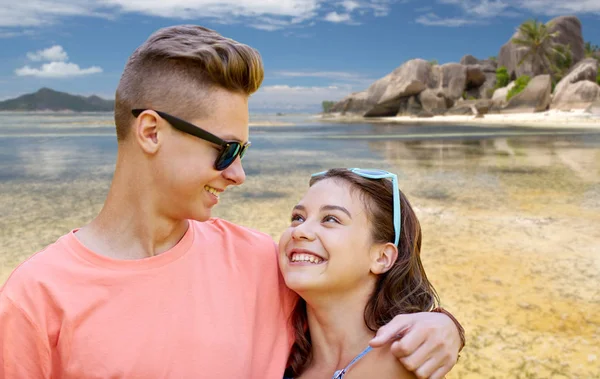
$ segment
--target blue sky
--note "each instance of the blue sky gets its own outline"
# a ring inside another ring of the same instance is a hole
[[[310,111],[319,110],[321,100],[337,100],[349,93],[363,89],[407,60],[414,58],[435,59],[441,63],[458,62],[466,53],[481,58],[497,55],[501,45],[508,41],[518,25],[527,18],[536,18],[544,22],[558,15],[577,15],[582,22],[584,39],[600,45],[600,0],[277,0],[0,0],[0,100],[32,92],[43,87],[84,95],[96,94],[112,99],[123,67],[130,53],[158,28],[181,23],[199,24],[216,30],[222,34],[257,48],[262,54],[266,68],[264,86],[250,100],[252,110]]]

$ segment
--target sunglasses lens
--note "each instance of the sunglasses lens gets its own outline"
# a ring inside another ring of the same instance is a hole
[[[357,169],[359,170],[354,170],[354,172],[360,175],[361,174],[375,176],[383,176],[389,174],[387,171],[374,169]]]
[[[221,153],[217,159],[215,166],[217,170],[221,171],[225,169],[231,165],[234,161],[238,155],[241,148],[241,145],[238,143],[230,143]]]
[[[246,153],[248,149],[249,145],[244,145],[243,147],[242,145],[239,155],[240,159],[242,159]]]

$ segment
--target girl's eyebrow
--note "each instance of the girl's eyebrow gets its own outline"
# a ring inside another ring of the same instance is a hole
[[[345,208],[341,206],[333,205],[325,205],[320,208],[322,210],[320,211],[327,210],[338,210],[344,212],[351,220],[352,218],[350,212]]]
[[[343,212],[351,219],[353,218],[352,217],[349,211],[345,208],[341,206],[333,205],[325,205],[320,208],[320,211],[333,210],[338,210]],[[306,211],[306,208],[302,205],[296,205],[293,209],[293,210]]]

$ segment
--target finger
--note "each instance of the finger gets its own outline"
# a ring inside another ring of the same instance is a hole
[[[443,365],[445,366],[440,367],[431,375],[430,379],[444,379],[447,374],[449,373],[452,368],[452,366],[448,367],[448,365]]]
[[[414,371],[415,375],[420,379],[431,379],[433,374],[437,372],[439,368],[438,364],[435,360],[431,359],[429,359],[423,364]]]
[[[392,354],[397,357],[404,366],[406,368],[410,371],[414,372],[426,362],[435,357],[434,355],[435,349],[425,343],[420,345],[412,346],[403,344],[404,340],[400,340],[393,343],[391,349]]]
[[[415,330],[411,329],[405,333],[403,337],[393,342],[391,348],[392,354],[398,358],[407,357],[419,352],[418,358],[422,359],[423,363],[426,359],[426,353],[434,348],[423,344],[426,343],[426,335],[422,333],[419,333]]]
[[[412,319],[410,315],[404,314],[406,315],[398,315],[393,318],[389,323],[383,326],[378,330],[376,336],[369,342],[370,346],[375,347],[380,347],[392,340],[404,335],[408,331],[412,325]]]

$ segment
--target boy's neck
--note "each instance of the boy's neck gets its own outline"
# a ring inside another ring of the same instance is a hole
[[[135,169],[130,169],[125,165],[120,167],[118,162],[110,189],[103,208],[95,219],[76,233],[76,237],[87,247],[98,254],[117,259],[141,259],[160,254],[170,249],[179,242],[187,230],[189,221],[171,219],[160,213],[156,202],[159,197],[150,190],[151,186]]]

